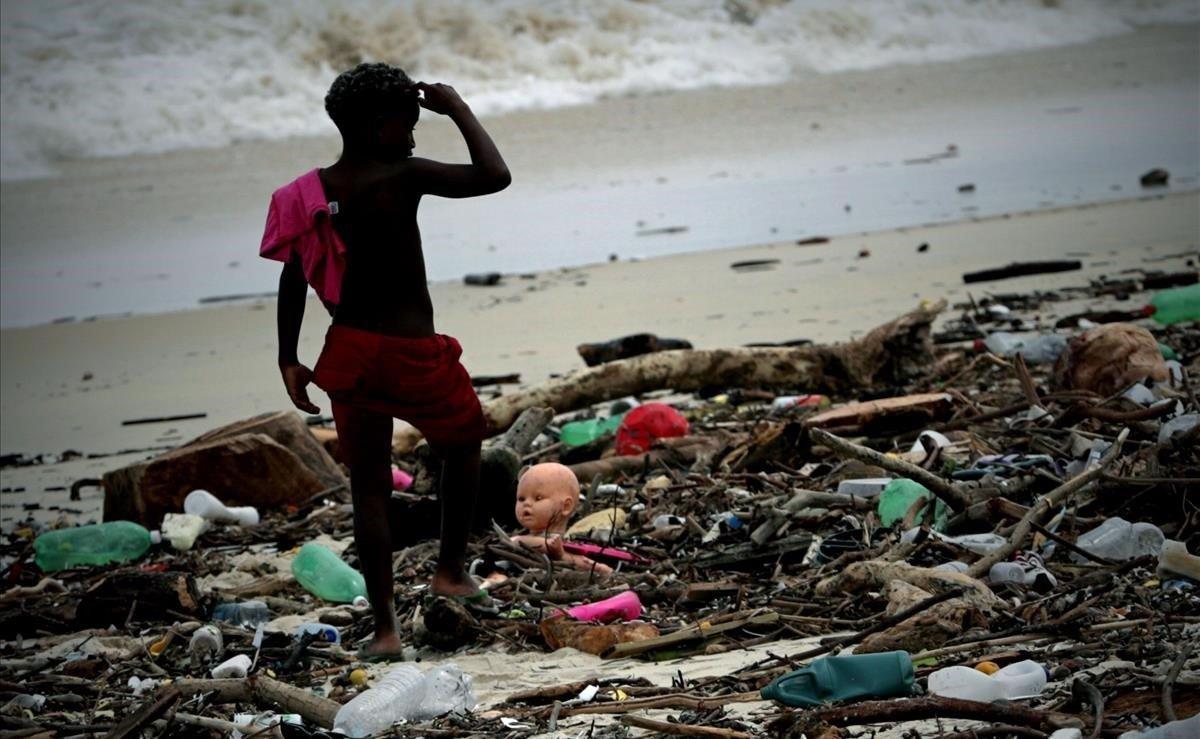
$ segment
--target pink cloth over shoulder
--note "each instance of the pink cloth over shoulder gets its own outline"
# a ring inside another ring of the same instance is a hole
[[[346,246],[333,228],[330,205],[326,197],[316,168],[275,191],[272,196],[260,250],[260,257],[288,263],[298,256],[306,280],[321,299],[335,305],[339,302],[342,280],[346,267]]]

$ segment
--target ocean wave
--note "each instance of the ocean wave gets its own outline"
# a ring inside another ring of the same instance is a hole
[[[0,179],[53,176],[55,161],[220,146],[236,141],[334,133],[321,102],[335,73],[362,61],[385,61],[403,66],[416,78],[451,82],[482,113],[581,104],[608,97],[717,86],[773,84],[804,75],[932,62],[1077,43],[1130,31],[1140,24],[1200,22],[1200,3],[1163,0],[739,0],[459,0],[346,0],[333,4],[319,0],[127,0],[121,3],[68,0],[6,0],[0,8]]]

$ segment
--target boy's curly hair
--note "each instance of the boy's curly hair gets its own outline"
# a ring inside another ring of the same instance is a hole
[[[419,116],[418,92],[412,79],[400,68],[384,63],[362,63],[340,74],[332,84],[324,100],[326,111],[337,127],[344,132],[353,131],[373,123],[380,118],[399,114],[407,116],[415,124]]]

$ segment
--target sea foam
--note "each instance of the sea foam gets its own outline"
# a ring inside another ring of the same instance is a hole
[[[450,82],[482,113],[583,104],[602,98],[704,87],[772,84],[807,75],[901,64],[918,64],[1077,43],[1130,31],[1140,24],[1200,22],[1200,3],[1159,0],[724,0],[492,0],[340,0],[336,5],[320,0],[126,0],[122,2],[82,2],[78,0],[6,0],[0,7],[0,179],[53,176],[55,161],[220,146],[236,141],[334,133],[322,107],[322,97],[336,73],[361,61],[385,61],[405,67],[415,78]]]

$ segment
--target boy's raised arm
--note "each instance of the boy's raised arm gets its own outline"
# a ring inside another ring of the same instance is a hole
[[[308,286],[299,262],[295,259],[285,263],[280,277],[277,316],[277,325],[279,345],[278,363],[288,394],[296,407],[311,414],[319,413],[319,408],[309,400],[306,387],[312,381],[312,371],[298,360],[298,341],[306,304]]]
[[[415,85],[425,96],[419,100],[423,107],[433,112],[449,116],[459,128],[467,145],[471,160],[470,165],[448,164],[420,158],[409,159],[409,169],[424,192],[445,197],[460,198],[490,194],[506,188],[511,182],[511,175],[497,147],[469,107],[452,87],[440,83],[430,84],[420,82]]]

